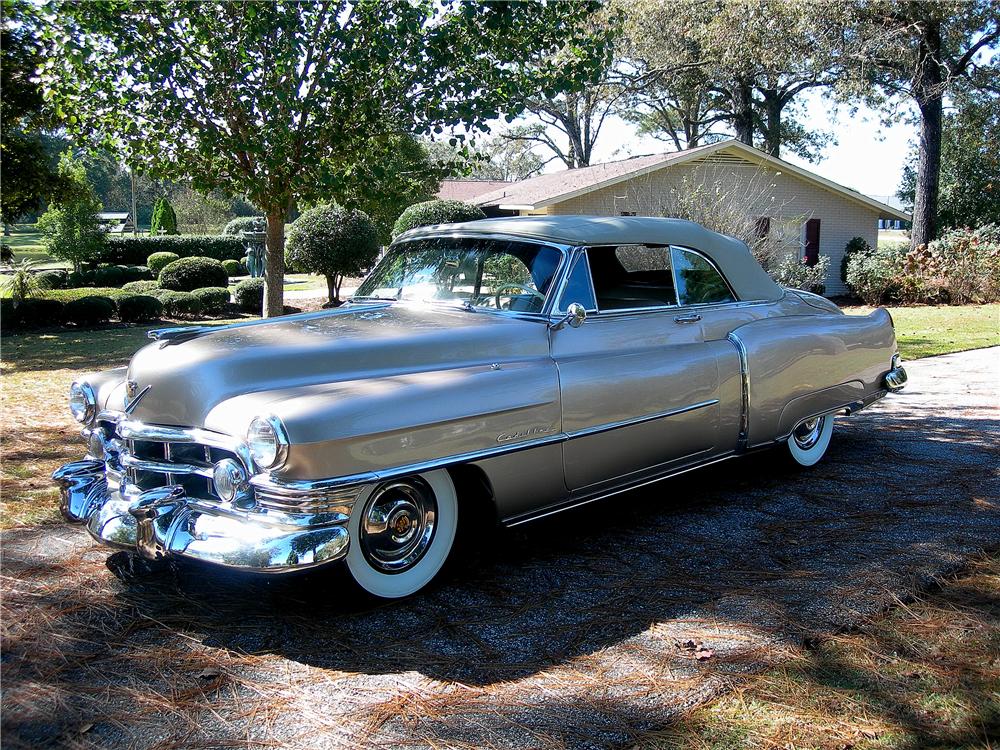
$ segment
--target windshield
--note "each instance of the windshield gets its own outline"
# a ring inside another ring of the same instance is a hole
[[[442,237],[417,240],[394,245],[358,289],[355,298],[453,302],[477,308],[505,310],[536,313],[541,311],[561,258],[561,251],[553,247],[520,241],[473,238],[448,238]]]

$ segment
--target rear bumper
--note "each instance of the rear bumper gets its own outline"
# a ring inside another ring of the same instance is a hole
[[[905,369],[901,366],[899,355],[897,354],[893,356],[890,370],[885,376],[884,380],[887,389],[892,392],[897,392],[904,388],[908,379]]]
[[[337,560],[346,555],[349,545],[348,516],[338,512],[296,518],[292,516],[267,516],[231,509],[188,496],[180,485],[168,485],[141,492],[122,492],[116,487],[109,487],[104,462],[96,460],[83,460],[64,465],[53,474],[53,480],[60,486],[62,514],[70,521],[84,524],[94,540],[111,547],[134,550],[151,559],[181,557],[243,570],[270,573],[281,573],[311,568]]]

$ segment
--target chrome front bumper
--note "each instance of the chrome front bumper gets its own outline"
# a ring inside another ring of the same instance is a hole
[[[132,492],[109,486],[104,462],[89,459],[66,464],[54,472],[53,479],[61,488],[61,511],[68,520],[84,524],[95,540],[112,547],[135,550],[149,559],[182,557],[249,571],[280,573],[310,568],[337,560],[346,555],[349,546],[348,515],[340,512],[303,516],[252,513],[188,496],[179,484]]]

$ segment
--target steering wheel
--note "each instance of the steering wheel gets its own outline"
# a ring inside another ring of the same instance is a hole
[[[520,290],[528,293],[544,303],[544,295],[531,287],[516,283],[509,283],[499,286],[495,293],[495,301],[497,309],[501,309],[501,296],[512,296],[507,294],[508,290]]]

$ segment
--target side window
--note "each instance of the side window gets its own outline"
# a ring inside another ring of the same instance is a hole
[[[679,301],[681,305],[689,305],[730,302],[736,301],[726,282],[712,264],[701,255],[679,247],[671,247]]]
[[[586,253],[577,256],[569,275],[559,303],[558,310],[565,312],[568,306],[573,303],[581,304],[587,311],[594,311],[597,307],[594,295]]]
[[[607,311],[675,306],[677,302],[671,266],[671,252],[667,246],[623,245],[621,246],[588,248],[587,255],[589,260],[598,309]]]

